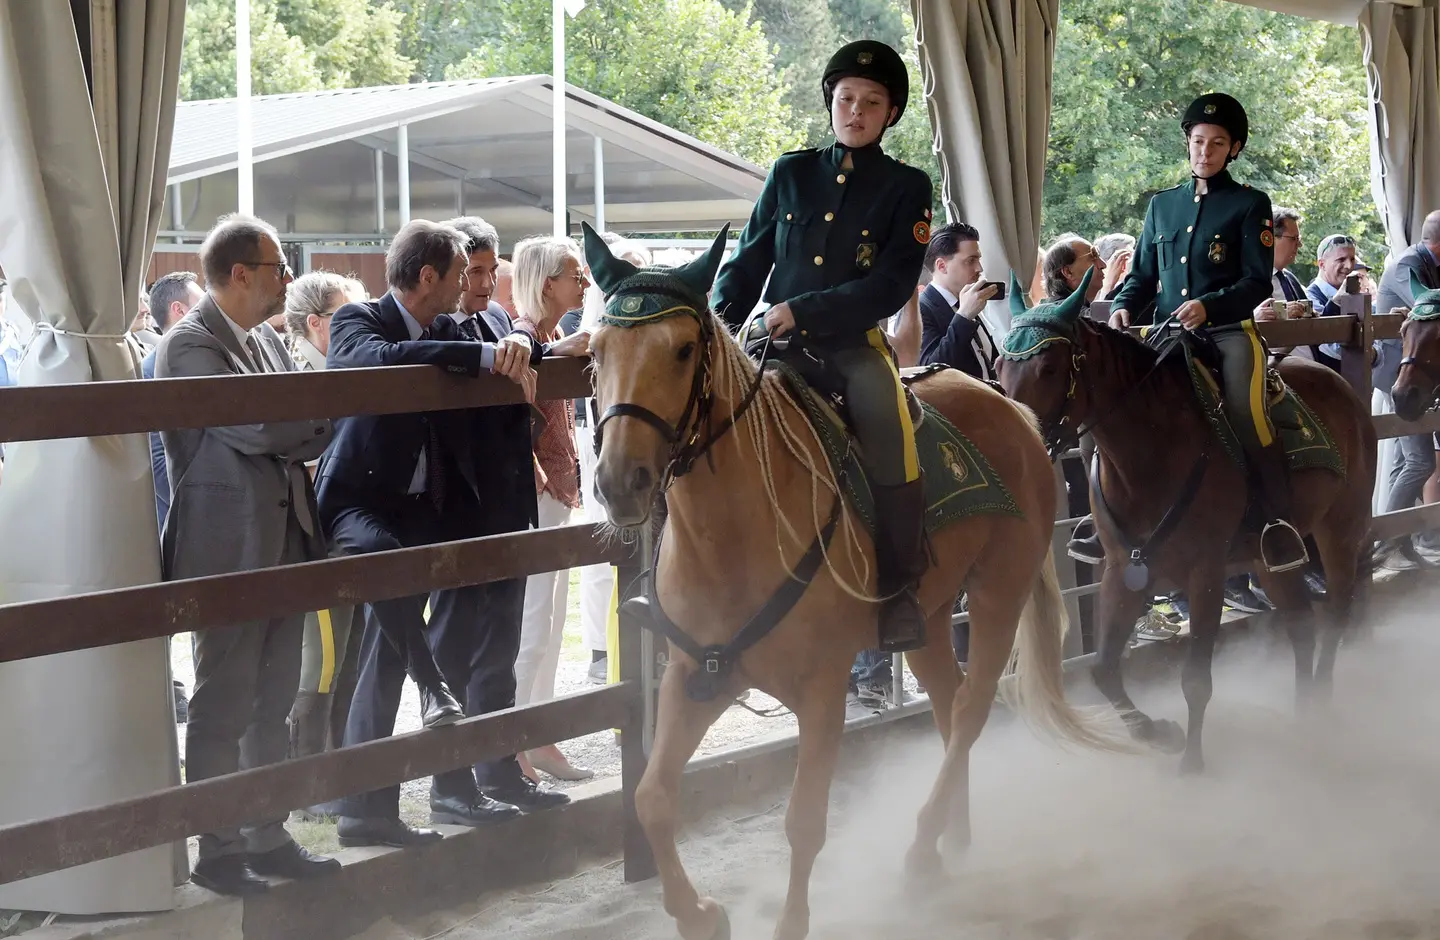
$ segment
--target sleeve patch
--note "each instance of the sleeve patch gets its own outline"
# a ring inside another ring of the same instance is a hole
[[[1260,242],[1267,248],[1272,248],[1274,243],[1274,237],[1272,233],[1269,229],[1264,229],[1260,234]]]
[[[913,235],[916,241],[921,244],[927,244],[930,240],[930,227],[928,223],[923,221],[915,224],[913,228]]]

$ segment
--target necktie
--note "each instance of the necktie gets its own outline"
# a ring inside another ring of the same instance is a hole
[[[245,346],[251,357],[252,362],[259,371],[266,372],[270,371],[267,361],[263,354],[253,333],[246,333]]]
[[[473,316],[461,322],[458,326],[459,331],[462,337],[468,340],[475,341],[479,340],[478,326]]]

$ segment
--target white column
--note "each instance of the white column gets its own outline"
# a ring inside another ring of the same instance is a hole
[[[384,150],[376,148],[375,153],[375,191],[376,233],[385,233],[385,203],[384,180]]]
[[[594,138],[594,197],[595,203],[594,207],[596,230],[603,233],[606,229],[605,210],[604,152],[603,139],[597,134]]]
[[[565,12],[562,0],[552,0],[552,79],[553,83],[552,128],[553,173],[552,178],[553,232],[556,236],[569,234],[566,216],[566,172],[565,67],[564,37],[565,33]]]
[[[236,8],[237,148],[238,212],[253,215],[254,209],[252,136],[251,129],[251,63],[250,0],[236,0]]]
[[[182,200],[182,185],[178,183],[173,183],[170,188],[171,228],[178,232],[183,228],[184,218]],[[177,234],[174,238],[174,243],[179,244],[183,242],[183,238]]]
[[[399,212],[400,226],[406,225],[411,219],[409,167],[408,126],[401,124],[397,130],[397,148],[398,152],[397,165]]]
[[[463,216],[466,214],[465,209],[465,177],[456,178],[456,212],[457,216]]]

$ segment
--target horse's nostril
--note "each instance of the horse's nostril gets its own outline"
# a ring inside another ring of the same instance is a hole
[[[642,494],[651,488],[653,480],[653,476],[650,470],[645,467],[638,467],[633,471],[631,483],[631,492],[637,494]]]

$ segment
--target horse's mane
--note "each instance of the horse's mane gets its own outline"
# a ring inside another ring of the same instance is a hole
[[[777,547],[782,563],[793,578],[794,573],[785,562],[785,534],[796,544],[805,548],[823,529],[826,521],[821,514],[820,490],[826,491],[841,504],[840,537],[851,544],[854,566],[847,577],[837,570],[829,548],[823,547],[825,563],[840,588],[857,599],[869,601],[875,599],[866,589],[869,571],[859,544],[858,532],[839,481],[826,456],[824,445],[810,420],[774,372],[759,375],[760,386],[747,414],[737,422],[732,436],[738,455],[743,453],[740,442],[741,426],[747,431],[759,465],[767,497],[775,514]],[[750,359],[722,319],[711,313],[714,392],[725,398],[731,408],[737,408],[757,382],[758,366]],[[778,444],[808,472],[811,482],[811,521],[804,535],[791,523],[777,491],[771,457],[772,434],[778,439]]]
[[[1108,380],[1124,387],[1144,381],[1153,387],[1148,394],[1141,394],[1139,399],[1154,402],[1162,401],[1167,405],[1193,405],[1194,401],[1184,356],[1172,355],[1156,369],[1159,352],[1127,330],[1115,328],[1105,322],[1086,318],[1077,323],[1077,329],[1090,331],[1100,340],[1099,347],[1108,355],[1101,370]]]

